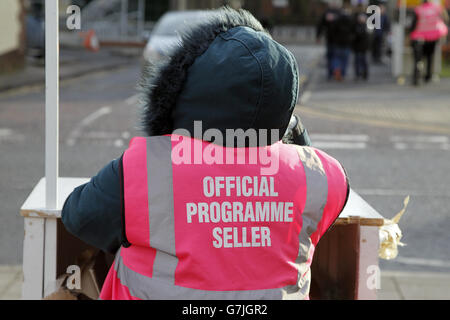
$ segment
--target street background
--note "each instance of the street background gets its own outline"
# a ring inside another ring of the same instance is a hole
[[[413,88],[408,77],[393,77],[392,72],[392,60],[386,55],[381,64],[370,64],[370,78],[366,81],[355,81],[351,76],[343,81],[328,81],[326,73],[325,48],[322,42],[317,44],[311,33],[312,20],[290,38],[280,29],[274,31],[275,39],[285,44],[294,54],[300,66],[302,83],[302,96],[296,110],[309,132],[314,146],[322,149],[339,160],[346,168],[352,188],[388,220],[402,209],[404,197],[411,196],[407,210],[399,225],[403,233],[402,242],[407,245],[399,248],[399,257],[390,261],[380,260],[382,279],[379,299],[450,299],[450,214],[449,210],[450,190],[450,77],[446,77],[445,61],[440,78],[427,85]],[[143,48],[135,45],[136,39],[132,38],[126,46],[103,46],[99,52],[91,52],[80,46],[61,46],[60,119],[60,175],[64,177],[92,177],[109,161],[122,155],[131,137],[142,134],[138,125],[139,114],[137,88],[143,65]],[[22,68],[0,74],[0,299],[21,299],[21,272],[23,237],[23,219],[19,214],[19,209],[36,184],[44,176],[45,91],[42,59],[27,57]],[[352,62],[348,74],[353,75]]]

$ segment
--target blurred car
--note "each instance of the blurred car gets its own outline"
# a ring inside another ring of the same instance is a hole
[[[211,13],[210,11],[173,11],[167,13],[162,16],[155,26],[144,51],[143,57],[146,63],[153,63],[163,59],[167,58],[180,42],[180,31],[191,26],[206,20]]]

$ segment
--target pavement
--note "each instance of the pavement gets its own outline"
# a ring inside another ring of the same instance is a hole
[[[381,272],[381,287],[378,291],[378,300],[450,300],[450,274],[440,273],[400,272]],[[0,266],[0,300],[21,300],[22,281],[23,279],[21,266]]]
[[[0,266],[0,300],[20,300],[22,295],[21,290],[22,292],[22,285],[23,279],[22,266]]]
[[[370,79],[366,81],[354,81],[352,67],[345,82],[326,81],[325,76],[325,66],[323,61],[319,62],[317,68],[309,74],[308,87],[303,93],[300,110],[302,114],[328,117],[330,119],[350,121],[381,127],[395,127],[399,129],[418,131],[434,134],[450,134],[450,78],[435,79],[432,83],[417,87],[412,87],[410,79],[402,79],[398,81],[391,76],[390,67],[388,59],[383,65],[371,65],[370,72]],[[315,99],[310,99],[313,92]]]

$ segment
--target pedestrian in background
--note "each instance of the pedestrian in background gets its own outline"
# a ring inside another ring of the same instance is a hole
[[[382,63],[383,53],[383,49],[386,37],[390,31],[390,21],[388,16],[386,12],[386,5],[380,4],[381,13],[380,22],[380,28],[377,28],[374,30],[372,44],[372,54],[373,62],[377,64]]]
[[[354,36],[353,41],[354,63],[355,73],[355,80],[361,79],[368,80],[369,74],[369,68],[367,58],[367,52],[369,49],[369,33],[367,25],[367,16],[364,5],[359,4],[355,10],[354,19],[354,25],[353,32]]]
[[[424,0],[422,4],[416,8],[411,29],[412,31],[410,36],[411,44],[413,48],[414,56],[413,84],[418,86],[420,74],[419,65],[423,57],[425,57],[427,61],[427,65],[425,79],[426,83],[430,81],[432,77],[432,64],[437,41],[448,34],[448,29],[443,20],[448,21],[448,13],[438,4]]]
[[[336,45],[335,39],[336,39],[335,33],[337,20],[339,19],[341,7],[340,1],[330,1],[328,9],[324,13],[319,22],[317,28],[317,33],[316,37],[318,43],[323,35],[325,35],[326,41],[327,74],[329,80],[331,80],[334,72],[333,67],[333,62],[335,57]]]
[[[350,57],[353,38],[353,22],[351,9],[349,5],[346,5],[341,11],[337,21],[334,29],[335,45],[335,52],[333,61],[332,65],[334,76],[336,80],[341,81],[346,78],[348,65]]]

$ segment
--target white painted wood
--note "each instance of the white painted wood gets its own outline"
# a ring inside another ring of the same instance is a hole
[[[45,223],[45,219],[37,218],[24,218],[24,224],[25,234],[23,252],[23,272],[24,280],[22,290],[22,299],[27,300],[37,300],[42,299],[43,293],[43,283],[44,261],[44,245]]]
[[[53,218],[61,218],[61,211],[65,201],[72,191],[77,187],[90,181],[88,178],[59,178],[58,189],[58,199],[56,209],[50,209],[46,208],[45,198],[46,188],[45,178],[42,178],[33,190],[22,206],[20,212],[22,216],[32,217]]]
[[[403,67],[404,43],[404,35],[403,26],[399,23],[394,23],[392,27],[393,46],[392,67],[392,75],[395,77],[399,77],[403,75],[405,71]]]
[[[56,209],[58,196],[57,194],[58,190],[59,158],[59,64],[59,5],[58,1],[46,1],[45,10],[46,28],[45,26],[46,58],[45,69],[46,77],[46,106],[45,110],[46,132],[45,155],[46,194],[45,197],[46,203],[44,207],[48,209]]]
[[[77,187],[90,181],[90,178],[59,178],[58,189],[58,203],[56,209],[46,209],[44,199],[46,185],[45,182],[45,177],[39,181],[39,182],[21,208],[21,215],[29,217],[57,218],[61,218],[61,211],[65,201],[72,191]],[[345,219],[353,217],[359,217],[365,219],[379,220],[381,225],[383,224],[384,217],[380,214],[353,190],[351,190],[347,204],[339,218],[341,219]]]
[[[379,227],[360,226],[360,245],[359,268],[358,290],[357,299],[360,300],[377,300],[377,289],[380,289],[381,275],[378,262],[379,238]]]
[[[384,220],[384,217],[379,213],[369,204],[353,190],[350,190],[350,193],[348,201],[343,211],[339,217],[340,218],[359,217],[364,218]]]
[[[56,281],[57,277],[57,219],[49,219],[45,219],[44,259],[44,297],[46,297],[58,290]]]

